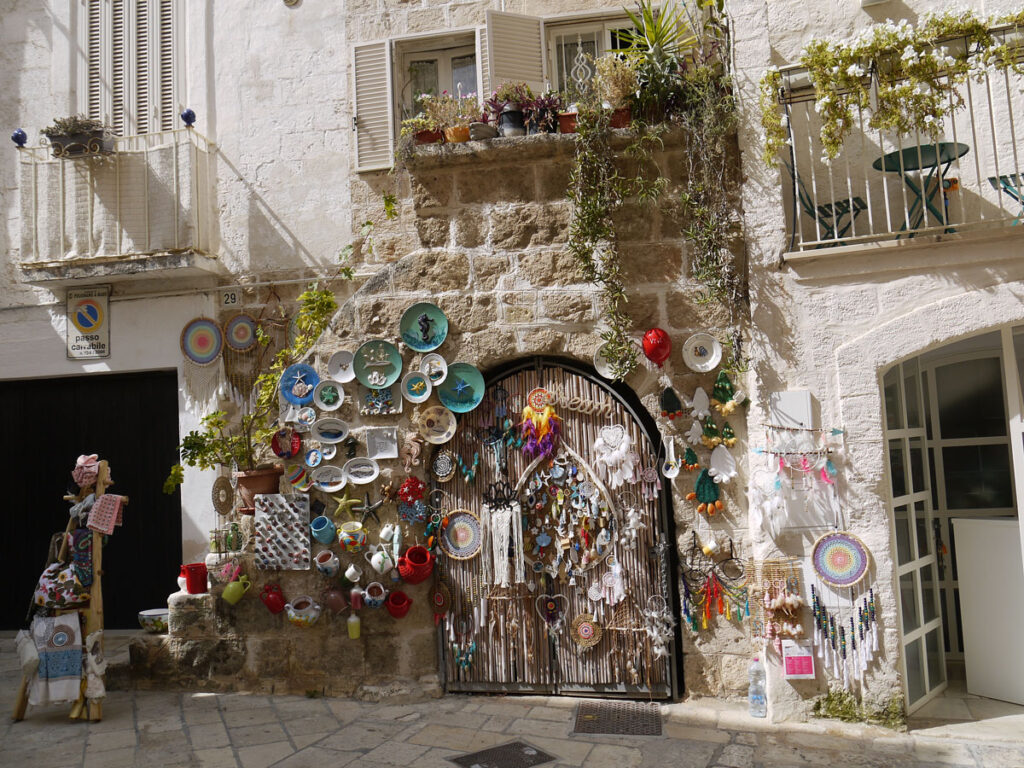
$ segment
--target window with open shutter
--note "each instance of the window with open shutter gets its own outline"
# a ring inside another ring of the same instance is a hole
[[[392,82],[392,61],[390,41],[374,42],[353,47],[353,71],[355,102],[354,125],[356,152],[356,166],[358,171],[378,170],[391,168],[394,148],[391,92]]]
[[[177,28],[182,0],[80,0],[82,7],[81,45],[84,75],[80,83],[80,111],[112,126],[116,134],[125,135],[173,129],[182,93],[180,80],[181,36]]]
[[[486,16],[487,61],[489,72],[489,88],[493,89],[507,81],[524,81],[537,93],[544,91],[546,80],[546,71],[544,49],[544,23],[540,18],[488,10]]]

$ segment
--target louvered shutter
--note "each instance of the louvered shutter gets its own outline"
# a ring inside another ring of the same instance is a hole
[[[174,128],[175,109],[174,88],[174,47],[173,12],[173,0],[159,0],[159,63],[158,67],[159,81],[156,96],[158,107],[158,125],[160,130],[169,130]]]
[[[126,117],[128,96],[125,86],[128,82],[126,48],[126,33],[125,0],[111,0],[111,110],[110,123],[117,135],[127,135]]]
[[[353,47],[354,107],[354,126],[357,171],[377,170],[391,168],[393,161],[393,120],[391,95],[392,71],[391,41],[382,41]]]
[[[86,101],[84,110],[87,116],[94,119],[103,120],[102,76],[104,47],[102,36],[102,25],[103,5],[102,0],[90,0],[86,6],[87,42],[86,54],[87,88]]]
[[[138,0],[135,11],[135,100],[134,109],[137,133],[145,133],[151,131],[151,101],[150,94],[151,74],[149,6],[146,0]]]
[[[544,53],[544,23],[540,18],[488,10],[486,16],[487,63],[490,77],[489,89],[497,88],[501,83],[511,81],[524,81],[537,93],[544,91],[546,78],[546,63]]]
[[[486,28],[482,27],[476,30],[477,77],[478,83],[478,88],[481,98],[481,103],[490,97],[492,91],[487,47],[487,32]]]

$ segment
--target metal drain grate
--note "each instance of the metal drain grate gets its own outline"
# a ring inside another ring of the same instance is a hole
[[[582,702],[578,708],[574,732],[590,734],[638,735],[650,735],[657,736],[662,734],[660,706],[655,703],[624,701],[600,701],[596,702]]]
[[[555,758],[528,744],[519,741],[448,759],[449,761],[465,768],[531,768],[554,760]]]

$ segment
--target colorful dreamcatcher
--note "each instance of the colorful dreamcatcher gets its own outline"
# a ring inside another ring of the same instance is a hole
[[[180,347],[185,358],[184,369],[184,378],[189,399],[199,405],[205,405],[215,396],[220,386],[223,375],[222,353],[224,346],[224,337],[220,325],[212,318],[200,317],[188,322],[182,330],[180,338]]]
[[[542,456],[549,457],[554,455],[561,432],[561,420],[550,403],[548,391],[542,388],[536,388],[529,393],[520,424],[520,433],[523,440],[522,451],[528,457]]]

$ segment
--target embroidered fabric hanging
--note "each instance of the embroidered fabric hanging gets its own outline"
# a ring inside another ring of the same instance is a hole
[[[222,354],[224,343],[223,333],[218,323],[211,318],[199,317],[188,322],[183,329],[180,338],[180,347],[185,358],[184,365],[186,408],[204,408],[217,393],[223,380],[223,365]]]
[[[632,441],[625,427],[617,424],[603,427],[591,448],[592,463],[600,476],[612,490],[617,489],[626,483],[636,483],[640,468],[638,455],[632,448]]]
[[[79,694],[82,674],[82,639],[78,612],[56,617],[34,617],[30,631],[39,656],[39,667],[29,689],[29,703],[34,706],[76,700]]]
[[[258,372],[257,367],[258,354],[257,327],[257,320],[245,313],[239,313],[227,320],[224,325],[223,332],[225,345],[223,354],[225,373],[228,385],[228,395],[239,407],[247,405],[252,394]]]
[[[512,583],[520,584],[525,582],[525,568],[521,509],[517,499],[496,499],[492,498],[483,505],[481,514],[483,546],[482,551],[483,562],[482,567],[483,585],[507,587]]]

